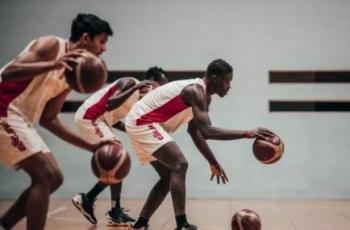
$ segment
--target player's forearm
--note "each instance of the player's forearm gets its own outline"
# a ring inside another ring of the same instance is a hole
[[[195,145],[200,152],[207,161],[212,165],[217,163],[217,161],[207,142],[202,135],[198,129],[194,128],[189,128],[188,131]]]
[[[94,151],[92,150],[92,146],[91,144],[87,142],[76,134],[72,132],[61,122],[59,118],[49,121],[42,121],[41,124],[42,126],[63,140],[71,144],[81,148],[90,151]]]
[[[7,67],[5,69],[2,73],[1,75],[2,81],[18,81],[30,79],[37,75],[50,71],[56,68],[55,63],[56,62],[50,61],[46,62],[26,63],[16,63],[16,62],[11,64]]]
[[[247,131],[239,130],[229,130],[211,126],[207,127],[203,127],[201,128],[201,132],[205,139],[222,140],[233,140],[238,139],[247,138]]]
[[[114,97],[109,99],[107,105],[107,110],[110,111],[117,108],[121,105],[135,92],[136,89],[137,88],[133,87],[127,90],[122,93],[119,94]]]

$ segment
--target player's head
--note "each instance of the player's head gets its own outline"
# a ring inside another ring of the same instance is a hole
[[[75,43],[79,42],[81,48],[86,49],[94,54],[98,56],[102,54],[106,49],[106,44],[108,40],[108,36],[112,36],[113,32],[108,22],[99,18],[96,15],[79,13],[73,21],[72,23],[70,41]]]
[[[144,79],[153,82],[152,85],[150,85],[146,87],[144,87],[139,90],[140,94],[140,98],[141,98],[151,91],[156,88],[160,85],[166,84],[168,81],[167,77],[165,76],[167,75],[165,71],[163,69],[156,66],[149,68],[146,72]]]
[[[208,87],[212,92],[217,94],[221,97],[223,97],[226,95],[230,88],[230,83],[232,79],[233,75],[233,69],[231,65],[225,61],[221,59],[216,59],[209,64],[206,71],[205,78],[206,78],[208,83]]]
[[[166,84],[168,82],[167,75],[167,74],[162,68],[155,66],[150,68],[146,71],[145,78],[147,80],[151,80],[156,82],[160,85]]]

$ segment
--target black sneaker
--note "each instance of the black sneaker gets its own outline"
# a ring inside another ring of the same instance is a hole
[[[72,200],[73,204],[78,210],[79,212],[83,214],[83,215],[89,222],[93,224],[97,224],[97,220],[94,214],[94,204],[95,200],[89,201],[84,193],[80,193],[75,196],[74,196]]]
[[[197,226],[187,223],[181,228],[177,228],[174,230],[197,230],[198,229]]]
[[[108,225],[117,226],[130,226],[130,223],[135,222],[135,219],[132,218],[125,213],[124,212],[122,208],[115,210],[112,211],[112,210],[106,213],[106,217],[108,221]]]

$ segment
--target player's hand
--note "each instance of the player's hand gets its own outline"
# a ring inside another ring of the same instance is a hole
[[[135,89],[140,89],[146,87],[150,87],[155,88],[159,86],[159,85],[156,81],[148,80],[144,80],[135,85]]]
[[[212,174],[210,180],[212,181],[216,176],[217,184],[220,184],[221,181],[224,184],[229,181],[224,170],[223,169],[220,165],[221,164],[215,163],[217,164],[211,164],[210,167]]]
[[[82,53],[86,50],[80,49],[76,49],[78,50],[75,50],[68,52],[61,57],[54,61],[54,65],[53,63],[54,68],[58,69],[63,67],[70,71],[74,70],[73,69],[72,66],[78,64],[77,58],[82,56]]]
[[[89,150],[94,153],[98,148],[106,144],[111,144],[116,143],[121,145],[121,142],[118,140],[104,140],[97,143],[93,144],[90,144]]]
[[[254,129],[246,131],[245,136],[248,138],[260,138],[266,140],[271,139],[269,138],[273,137],[277,135],[270,130],[265,128],[257,128],[255,129]]]

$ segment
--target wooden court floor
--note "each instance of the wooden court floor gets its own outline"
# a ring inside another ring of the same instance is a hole
[[[191,223],[198,225],[200,230],[230,230],[230,221],[234,212],[240,209],[247,208],[252,209],[258,212],[262,219],[262,230],[350,230],[350,200],[243,200],[199,200],[189,200],[187,204],[187,215]],[[53,230],[125,230],[125,229],[113,227],[108,227],[104,216],[105,212],[109,210],[110,205],[108,199],[103,199],[97,200],[95,213],[99,222],[96,226],[92,225],[85,220],[72,205],[70,200],[64,199],[51,199],[51,202],[48,215],[46,229]],[[157,211],[150,222],[151,230],[174,230],[175,224],[171,202],[168,198]],[[134,217],[136,217],[143,204],[144,200],[123,200],[124,206],[130,209],[129,214]],[[0,214],[2,214],[12,201],[0,200]],[[13,230],[21,230],[25,229],[25,222],[21,221]],[[35,211],[35,206],[32,210]]]

